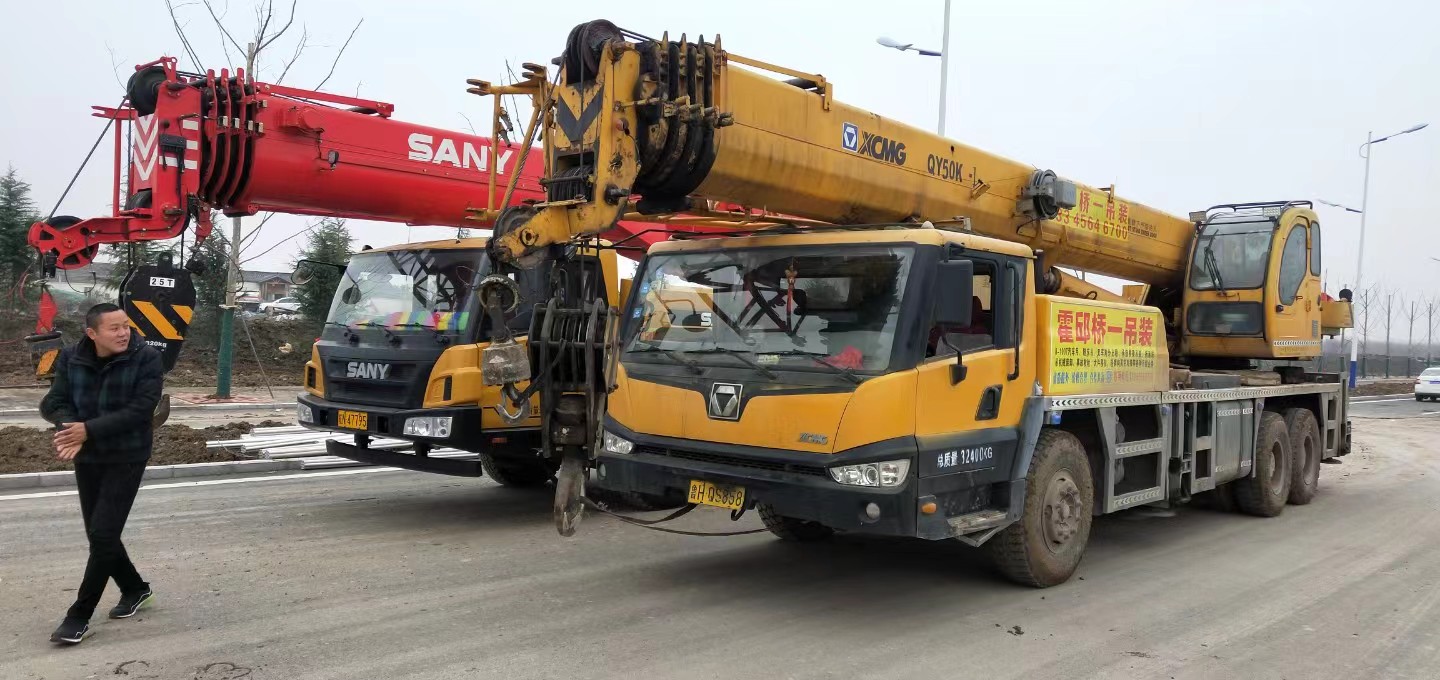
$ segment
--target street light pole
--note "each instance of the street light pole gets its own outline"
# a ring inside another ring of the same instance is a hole
[[[1364,151],[1365,165],[1364,177],[1362,189],[1362,206],[1360,210],[1360,226],[1355,289],[1357,293],[1363,289],[1363,258],[1368,206],[1368,182],[1370,170],[1370,147],[1373,143],[1373,131],[1367,133],[1367,143],[1362,147]],[[1357,376],[1359,333],[1352,333],[1349,372],[1349,389],[1355,389],[1357,385]]]
[[[905,43],[886,37],[877,38],[876,42],[880,45],[901,51],[913,50],[924,56],[936,56],[941,58],[941,65],[937,131],[942,137],[945,133],[946,121],[946,105],[948,85],[948,65],[950,53],[950,20],[951,0],[945,0],[944,11],[943,46],[939,51],[924,49],[915,47],[913,43]]]
[[[1365,238],[1366,220],[1368,213],[1368,183],[1370,168],[1371,147],[1376,144],[1401,135],[1418,131],[1428,126],[1428,123],[1421,123],[1399,132],[1376,139],[1373,138],[1373,131],[1367,133],[1367,141],[1361,148],[1362,156],[1365,160],[1365,168],[1362,192],[1361,221],[1357,257],[1357,268],[1354,293],[1359,294],[1363,289],[1363,259]],[[1349,384],[1352,389],[1357,385],[1357,372],[1359,335],[1357,332],[1352,339],[1349,372]]]
[[[948,80],[948,64],[950,56],[950,51],[951,0],[945,0],[944,9],[944,24],[941,54],[941,69],[939,97],[939,109],[938,134],[943,137],[945,135],[947,90]]]

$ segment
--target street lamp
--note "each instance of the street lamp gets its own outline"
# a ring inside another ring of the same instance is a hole
[[[1370,166],[1370,146],[1398,136],[1418,131],[1428,126],[1428,123],[1421,123],[1399,132],[1384,136],[1378,139],[1373,139],[1373,132],[1367,133],[1367,142],[1360,147],[1360,154],[1365,160],[1365,168],[1362,192],[1362,205],[1359,211],[1361,218],[1357,262],[1356,284],[1354,289],[1357,293],[1363,289],[1363,258],[1366,220],[1368,209],[1368,182]],[[1351,351],[1349,385],[1353,390],[1357,384],[1358,333],[1351,340]]]
[[[945,133],[946,111],[946,92],[947,94],[950,27],[950,12],[951,4],[950,0],[946,0],[944,6],[944,24],[942,49],[938,51],[918,48],[914,47],[913,43],[905,43],[886,37],[877,38],[877,43],[883,46],[902,51],[914,50],[923,56],[937,56],[941,58],[941,66],[938,122],[937,131],[942,137]]]

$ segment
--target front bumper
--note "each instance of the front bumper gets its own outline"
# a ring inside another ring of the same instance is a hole
[[[300,424],[308,429],[410,441],[436,448],[450,448],[505,457],[532,458],[534,449],[540,445],[539,430],[534,428],[485,431],[481,425],[482,408],[477,406],[443,407],[419,409],[401,409],[330,401],[307,394],[298,396],[298,403],[311,409],[314,422]],[[473,462],[442,459],[429,459],[421,455],[355,446],[333,441],[327,444],[327,453],[349,459],[372,464],[461,476],[479,476],[479,469]],[[413,416],[451,417],[451,431],[448,437],[430,437],[408,436],[403,434],[405,419]],[[363,430],[338,427],[338,414],[341,410],[367,413],[367,427]]]
[[[818,454],[728,445],[639,435],[607,419],[606,429],[636,444],[631,454],[600,453],[592,485],[609,490],[686,497],[692,479],[744,487],[746,509],[765,503],[782,516],[816,522],[841,531],[882,535],[944,539],[957,535],[952,519],[979,505],[989,505],[990,486],[973,484],[974,479],[962,474],[920,478],[916,439],[908,437],[884,441],[835,454]],[[907,458],[911,462],[909,475],[903,485],[886,488],[847,486],[834,481],[827,471],[831,466]],[[942,511],[928,515],[920,512],[920,505],[935,501]],[[872,519],[865,510],[872,503],[879,509],[878,518]]]

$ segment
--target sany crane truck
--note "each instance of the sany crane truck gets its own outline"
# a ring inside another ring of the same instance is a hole
[[[1118,196],[841,103],[824,77],[743,58],[705,41],[651,39],[598,20],[571,31],[555,86],[533,87],[548,164],[546,203],[505,208],[488,249],[498,261],[527,267],[561,244],[590,238],[637,211],[651,219],[718,198],[830,225],[738,229],[723,237],[672,239],[648,249],[619,315],[607,315],[605,300],[539,309],[556,322],[531,332],[528,356],[487,356],[486,370],[519,372],[542,384],[545,443],[563,456],[555,514],[561,534],[573,533],[585,507],[585,487],[672,497],[741,514],[753,509],[779,538],[805,541],[842,531],[962,542],[987,548],[1008,578],[1034,586],[1055,586],[1073,575],[1087,544],[1094,516],[1147,505],[1169,506],[1211,493],[1254,515],[1274,516],[1316,494],[1320,462],[1350,451],[1347,393],[1341,377],[1284,366],[1263,371],[1255,364],[1318,357],[1322,338],[1350,325],[1349,291],[1332,300],[1322,288],[1321,227],[1308,201],[1232,202],[1177,217]],[[1136,281],[1117,295],[1069,274],[1061,267]]]
[[[492,224],[500,200],[533,201],[543,197],[540,159],[524,164],[525,150],[509,142],[397,121],[389,103],[253,81],[241,70],[195,74],[180,72],[173,57],[136,66],[121,107],[96,107],[95,116],[113,121],[114,147],[113,214],[89,219],[60,216],[35,224],[28,235],[51,274],[91,263],[102,244],[174,239],[193,225],[195,243],[209,237],[211,209],[233,216],[266,211],[484,229]],[[479,386],[478,351],[493,333],[507,337],[526,331],[529,304],[572,288],[617,301],[616,252],[590,250],[555,267],[534,268],[491,279],[484,238],[465,238],[365,250],[348,262],[333,307],[302,378],[308,393],[299,408],[298,418],[306,426],[418,441],[419,455],[349,446],[333,452],[371,462],[449,474],[480,475],[483,469],[502,483],[533,486],[549,479],[554,467],[535,457],[537,420],[526,403],[497,414],[498,390]],[[196,301],[190,274],[199,260],[177,267],[168,256],[130,272],[120,299],[136,331],[165,354],[168,369],[181,351]],[[484,279],[496,284],[523,312],[499,323],[479,313],[472,291]],[[32,336],[41,374],[47,373],[61,342],[58,331]],[[640,246],[656,240],[655,225],[624,223],[606,234]],[[444,445],[481,453],[480,461],[426,458],[428,447]]]

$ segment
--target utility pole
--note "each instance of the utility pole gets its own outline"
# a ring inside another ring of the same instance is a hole
[[[946,107],[948,76],[948,66],[950,55],[950,46],[951,0],[945,0],[944,7],[944,24],[941,55],[941,79],[939,96],[938,133],[942,138],[945,134],[946,122]]]
[[[1427,303],[1427,330],[1428,328],[1427,338],[1426,368],[1431,367],[1433,360],[1433,335],[1435,328],[1434,314],[1435,310],[1436,300],[1432,297]]]
[[[1384,319],[1386,335],[1385,336],[1385,378],[1391,378],[1391,331],[1393,323],[1393,311],[1394,291],[1386,293],[1385,312],[1385,319]]]
[[[225,297],[225,304],[221,307],[216,396],[220,398],[227,398],[231,396],[231,391],[233,360],[233,340],[237,290],[240,284],[240,273],[241,217],[235,216],[232,221],[231,255],[229,259]],[[248,44],[245,77],[247,87],[252,82],[257,46],[253,42]]]

